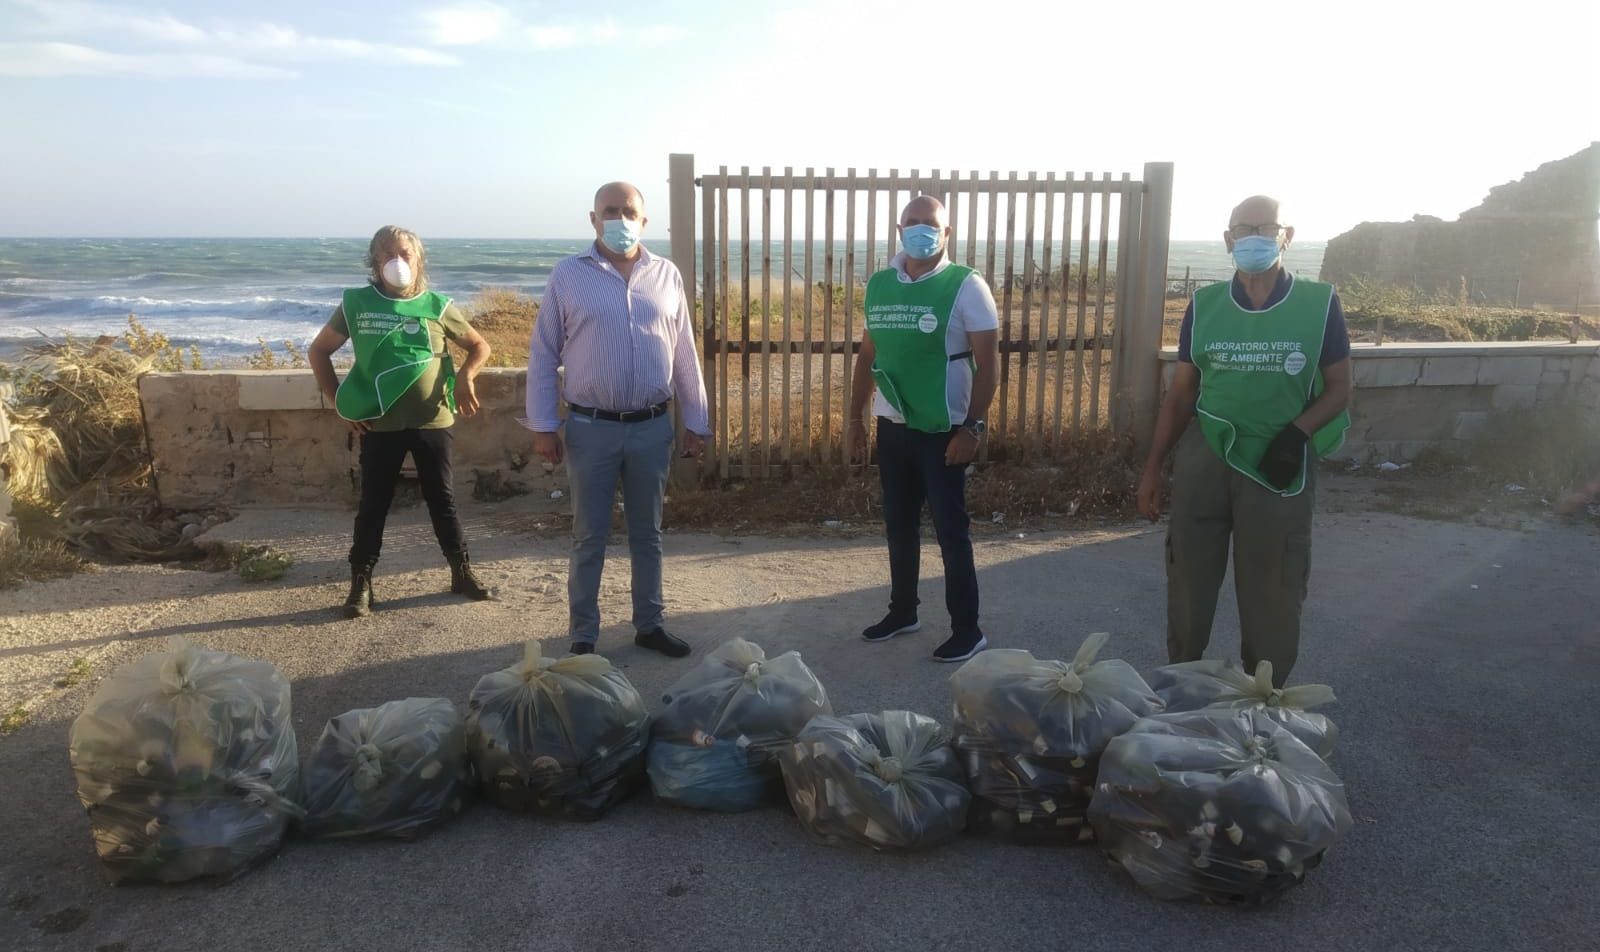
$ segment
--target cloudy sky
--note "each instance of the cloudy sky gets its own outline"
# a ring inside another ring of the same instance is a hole
[[[9,142],[0,171],[0,236],[357,236],[395,220],[431,237],[580,237],[594,185],[615,177],[637,181],[652,204],[658,234],[665,234],[667,154],[693,152],[701,170],[728,165],[1140,172],[1146,161],[1175,162],[1174,238],[1213,238],[1237,198],[1261,190],[1279,195],[1303,238],[1327,238],[1363,220],[1405,219],[1418,212],[1450,217],[1480,201],[1489,188],[1600,139],[1600,72],[1593,63],[1600,4],[1562,0],[1168,3],[847,0],[390,3],[0,0],[0,113]]]

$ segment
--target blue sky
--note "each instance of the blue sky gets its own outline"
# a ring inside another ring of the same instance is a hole
[[[1309,2],[1110,4],[852,0],[388,3],[0,0],[0,114],[10,142],[0,172],[0,234],[15,236],[361,236],[392,220],[430,237],[580,237],[594,186],[610,178],[634,179],[645,191],[658,238],[665,235],[667,154],[692,151],[702,171],[720,164],[1135,172],[1147,161],[1176,162],[1174,238],[1214,238],[1235,200],[1258,190],[1279,195],[1303,238],[1327,238],[1365,219],[1405,219],[1418,212],[1450,217],[1481,200],[1490,187],[1600,139],[1600,72],[1592,66],[1600,5],[1537,0],[1512,3]]]

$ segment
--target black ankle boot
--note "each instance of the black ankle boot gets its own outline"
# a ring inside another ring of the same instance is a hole
[[[480,583],[473,573],[467,553],[463,552],[457,556],[449,557],[452,573],[451,591],[474,600],[489,600],[494,598],[494,592]]]
[[[373,602],[371,581],[372,575],[372,567],[351,566],[351,588],[343,607],[345,616],[349,618],[365,617],[371,613]]]

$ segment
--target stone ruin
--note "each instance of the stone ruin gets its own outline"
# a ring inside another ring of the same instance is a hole
[[[1600,142],[1568,157],[1544,164],[1518,181],[1494,187],[1479,206],[1463,212],[1453,223],[1420,214],[1408,222],[1365,222],[1329,241],[1319,279],[1339,285],[1357,278],[1380,284],[1406,286],[1479,305],[1547,307],[1563,311],[1590,313],[1600,312]]]

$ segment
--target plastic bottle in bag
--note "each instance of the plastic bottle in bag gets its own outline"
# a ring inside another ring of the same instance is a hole
[[[879,850],[913,850],[930,848],[951,840],[965,828],[970,796],[965,784],[965,774],[949,741],[949,732],[934,719],[906,711],[889,711],[878,714],[815,717],[779,757],[789,801],[809,834],[825,843],[854,842]]]
[[[657,798],[676,805],[733,812],[756,808],[777,795],[782,780],[775,757],[815,715],[833,713],[825,689],[795,651],[768,660],[759,646],[737,637],[714,650],[670,688],[663,697],[664,708],[655,718],[648,773]]]
[[[272,664],[197,647],[175,636],[165,652],[148,655],[118,669],[95,692],[70,731],[70,753],[80,799],[89,816],[102,865],[112,882],[174,882],[203,877],[227,879],[276,853],[291,817],[297,816],[298,766],[288,684]]]
[[[472,773],[466,746],[464,722],[452,703],[441,698],[409,698],[344,713],[329,721],[309,756],[304,774],[304,816],[299,826],[307,836],[329,838],[390,837],[408,839],[460,813],[471,790]]]
[[[544,658],[538,641],[529,641],[520,663],[482,677],[471,693],[467,723],[467,743],[484,792],[494,802],[506,808],[594,821],[636,789],[643,780],[645,750],[649,736],[649,716],[642,699],[626,677],[599,654]]]
[[[1106,745],[1144,716],[1161,711],[1161,702],[1132,667],[1120,659],[1095,660],[1110,635],[1098,633],[1088,636],[1071,662],[1036,659],[1029,651],[993,648],[963,665],[951,679],[955,705],[956,747],[963,757],[973,798],[970,826],[976,831],[1000,834],[1021,842],[1074,843],[1091,838],[1084,814],[1093,793],[1098,760]]]
[[[1158,715],[1140,721],[1133,729],[1112,741],[1102,758],[1096,792],[1087,814],[1103,850],[1145,890],[1163,899],[1197,899],[1222,903],[1266,903],[1298,883],[1351,824],[1342,783],[1324,760],[1269,715],[1254,708],[1209,707],[1196,711]]]
[[[1237,661],[1209,659],[1168,665],[1153,670],[1149,678],[1152,689],[1162,698],[1167,712],[1183,712],[1218,705],[1233,708],[1255,708],[1277,721],[1324,759],[1331,758],[1337,744],[1338,728],[1329,718],[1310,710],[1336,701],[1332,689],[1324,685],[1303,685],[1281,688],[1272,687],[1272,662],[1260,661],[1252,678]]]

